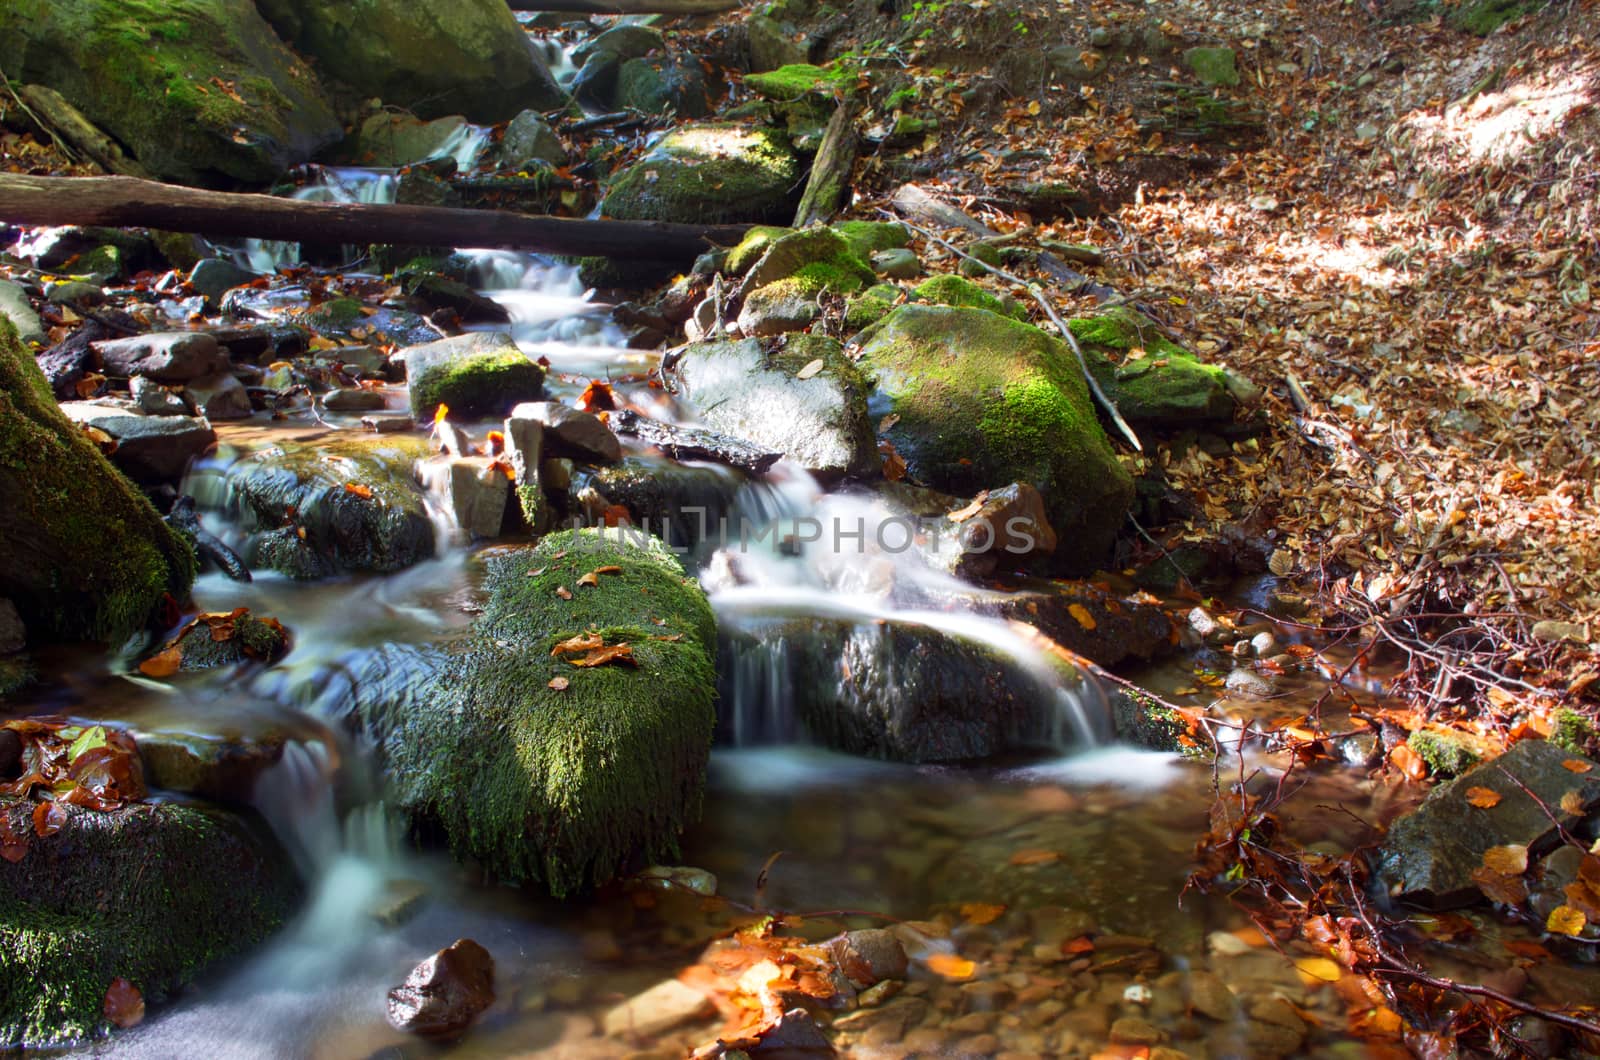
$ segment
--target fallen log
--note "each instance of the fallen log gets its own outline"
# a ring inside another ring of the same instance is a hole
[[[800,228],[829,221],[845,201],[858,151],[859,141],[855,130],[854,119],[857,107],[853,98],[840,102],[826,128],[797,211],[795,227]]]
[[[62,95],[49,87],[29,84],[22,86],[18,93],[18,99],[35,119],[49,131],[109,172],[132,177],[150,177],[149,172],[134,159],[126,155],[120,146],[92,123]]]
[[[676,460],[702,460],[721,463],[755,474],[764,473],[783,456],[781,452],[765,449],[738,438],[706,429],[683,427],[649,418],[629,410],[617,410],[608,413],[607,422],[616,434],[636,438]]]
[[[743,0],[507,0],[509,8],[514,11],[531,12],[568,12],[604,15],[640,15],[645,14],[690,15],[722,13],[742,6]]]
[[[565,255],[676,260],[694,258],[711,244],[732,245],[741,240],[749,225],[692,225],[650,221],[584,220],[496,211],[408,205],[377,205],[307,202],[265,195],[209,191],[125,177],[45,177],[0,173],[0,221],[43,226],[71,225],[150,228],[223,237],[248,237],[316,244],[395,244],[514,249]]]

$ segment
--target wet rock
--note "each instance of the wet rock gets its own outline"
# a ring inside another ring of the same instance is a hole
[[[540,424],[543,443],[552,453],[569,455],[577,459],[611,464],[621,459],[622,451],[617,437],[598,416],[558,402],[525,402],[513,408],[507,421],[508,425],[526,421]],[[509,427],[508,436],[519,428]]]
[[[622,63],[618,70],[614,104],[619,109],[626,109],[652,115],[672,114],[682,118],[698,118],[706,116],[711,110],[704,68],[695,56],[680,53],[673,55],[631,59]]]
[[[1256,697],[1268,697],[1274,694],[1275,688],[1272,681],[1250,669],[1240,667],[1232,670],[1224,682],[1227,692]]]
[[[446,457],[429,459],[419,470],[421,478],[444,503],[460,529],[475,538],[494,538],[501,534],[506,518],[511,485],[496,461],[488,457]]]
[[[866,988],[885,980],[905,978],[908,966],[908,958],[902,943],[891,932],[881,929],[863,929],[846,933],[832,942],[832,954],[841,971],[858,987]]]
[[[642,57],[665,47],[665,39],[661,31],[649,26],[630,23],[622,23],[608,28],[576,48],[572,55],[572,61],[582,67],[595,55],[606,54],[622,59]]]
[[[96,342],[91,345],[107,374],[115,377],[146,376],[164,383],[183,383],[224,372],[229,368],[229,362],[215,338],[207,332],[154,332],[145,335]]]
[[[602,206],[606,216],[622,219],[678,221],[689,223],[757,222],[778,220],[790,213],[800,170],[794,154],[782,136],[774,131],[724,124],[709,123],[683,126],[666,135],[647,155],[617,175],[609,185]]]
[[[101,1007],[108,983],[118,975],[136,983],[147,1001],[162,1001],[207,966],[234,956],[267,938],[291,912],[299,889],[282,851],[239,819],[217,811],[175,804],[133,804],[105,813],[68,806],[61,831],[41,839],[32,832],[33,802],[3,795],[0,807],[12,834],[27,836],[28,849],[20,861],[0,863],[0,1041],[41,1048],[94,1038],[109,1029]]]
[[[0,655],[10,654],[22,650],[26,644],[26,632],[25,627],[15,605],[8,599],[0,597]]]
[[[45,286],[46,299],[53,305],[69,305],[79,307],[94,307],[104,304],[107,299],[107,295],[102,287],[92,282],[71,280],[50,283]]]
[[[191,380],[186,384],[185,392],[200,414],[208,419],[222,421],[248,418],[254,413],[246,387],[230,371]]]
[[[719,533],[734,510],[735,498],[743,479],[723,469],[688,465],[652,457],[630,457],[596,471],[588,480],[588,488],[579,492],[592,522],[603,523],[608,509],[615,505],[626,509],[631,526],[662,539],[670,547],[693,549],[708,540],[720,540]],[[728,527],[730,539],[737,536],[737,528]]]
[[[398,277],[413,306],[426,313],[446,310],[454,313],[463,324],[490,323],[504,324],[510,321],[509,311],[494,300],[478,293],[462,281],[435,271],[406,271]]]
[[[999,483],[1026,482],[1037,488],[1046,501],[1048,518],[1059,539],[1072,545],[1057,551],[1057,568],[1064,573],[1087,571],[1103,561],[1134,496],[1132,481],[1115,456],[1095,417],[1087,388],[1063,344],[1035,328],[977,309],[902,305],[860,336],[860,366],[875,379],[883,409],[897,418],[882,435],[905,461],[910,477],[944,491],[970,496]],[[1049,446],[1023,444],[1023,438],[1053,438]]]
[[[525,110],[512,119],[507,126],[497,153],[500,168],[519,170],[541,163],[554,167],[566,165],[567,152],[560,139],[538,111]]]
[[[1189,1005],[1198,1012],[1220,1022],[1230,1022],[1237,1017],[1238,1001],[1231,989],[1216,976],[1208,971],[1195,971],[1188,974],[1186,981]]]
[[[324,337],[351,343],[378,343],[412,348],[436,342],[441,333],[418,314],[406,310],[368,306],[352,298],[338,298],[327,301],[302,315],[300,322]],[[228,295],[229,305],[247,288]]]
[[[1057,545],[1056,536],[1047,519],[1043,498],[1033,486],[1025,483],[1014,484],[982,494],[972,503],[979,504],[976,512],[958,522],[947,519],[940,527],[951,544],[940,552],[950,571],[960,576],[972,578],[987,578],[999,570],[1012,571],[1026,568],[1053,554]]]
[[[138,732],[136,742],[147,781],[153,787],[241,805],[250,805],[258,778],[281,759],[286,738],[282,732],[271,732],[237,738],[215,738],[178,731]]]
[[[798,335],[775,341],[748,340],[698,344],[686,350],[678,368],[687,394],[707,426],[782,452],[808,470],[829,479],[867,474],[876,468],[878,458],[867,410],[867,382],[836,341],[820,336]]]
[[[191,461],[212,449],[217,435],[206,418],[183,415],[142,415],[125,409],[88,402],[62,402],[60,409],[72,422],[105,431],[118,445],[111,455],[112,463],[135,481],[145,485],[179,482]]]
[[[224,258],[206,258],[197,263],[189,273],[188,280],[191,287],[205,298],[208,305],[214,308],[220,306],[223,297],[228,291],[256,280],[256,274]]]
[[[185,416],[191,414],[191,409],[176,393],[147,376],[136,376],[129,380],[130,394],[138,409],[143,414],[157,416]]]
[[[714,1015],[715,1009],[710,1000],[699,991],[675,979],[668,979],[616,1006],[605,1014],[602,1023],[605,1034],[612,1037],[636,1036],[651,1037],[686,1024],[706,1019]]]
[[[467,121],[459,115],[451,115],[431,121],[423,121],[410,114],[381,110],[367,118],[357,131],[353,159],[358,165],[391,168],[408,166],[441,156],[457,145],[468,130]]]
[[[43,344],[47,337],[38,314],[33,308],[22,286],[10,280],[0,280],[0,318],[8,319],[17,330],[23,342]]]
[[[743,1052],[753,1060],[829,1060],[839,1055],[813,1016],[804,1009],[796,1008],[787,1011],[772,1024],[761,1029],[753,1043],[740,1042]],[[732,1059],[731,1052],[725,1055]]]
[[[387,881],[381,894],[369,905],[367,912],[375,921],[391,929],[399,926],[414,918],[428,897],[429,891],[427,885],[415,880],[400,879]]]
[[[383,393],[373,389],[357,387],[333,389],[321,397],[323,407],[329,411],[344,412],[372,411],[385,408],[385,399]]]
[[[238,665],[249,662],[271,662],[287,650],[289,641],[287,630],[273,618],[258,619],[248,613],[248,609],[240,608],[223,620],[212,622],[197,620],[186,627],[167,648],[176,647],[181,658],[180,670],[185,671],[198,671]]]
[[[1169,655],[1177,646],[1173,623],[1158,602],[1143,594],[1121,595],[1095,582],[1025,579],[997,605],[990,602],[986,608],[1008,619],[1033,626],[1056,643],[1102,667],[1111,668],[1132,659],[1149,661]]]
[[[1511,778],[1532,791],[1570,830],[1600,805],[1600,780],[1595,772],[1577,773],[1564,767],[1566,760],[1595,767],[1589,760],[1548,742],[1528,740],[1515,744],[1504,754],[1435,789],[1418,809],[1394,822],[1377,858],[1376,881],[1390,897],[1438,909],[1469,904],[1480,896],[1471,876],[1482,864],[1483,852],[1493,846],[1512,844],[1527,846],[1534,862],[1557,844],[1556,831],[1544,809]],[[1469,787],[1486,787],[1502,796],[1490,809],[1477,809],[1464,796]],[[1567,793],[1574,793],[1583,813],[1575,815],[1562,808]]]
[[[706,870],[689,866],[664,866],[658,865],[645,868],[632,879],[643,885],[664,890],[676,890],[711,898],[717,894],[718,882],[715,875]]]
[[[471,939],[461,939],[416,965],[403,984],[389,991],[387,1002],[387,1019],[394,1028],[426,1037],[446,1039],[460,1036],[495,999],[493,959],[483,947]]]
[[[507,415],[517,404],[538,398],[543,392],[544,370],[518,349],[507,333],[472,333],[412,347],[405,354],[411,412],[418,421],[431,420],[440,404],[448,406],[453,417],[468,419]]]
[[[1114,1043],[1125,1045],[1144,1046],[1154,1046],[1165,1040],[1166,1036],[1161,1030],[1147,1020],[1133,1017],[1122,1017],[1112,1023],[1109,1033],[1110,1040]]]

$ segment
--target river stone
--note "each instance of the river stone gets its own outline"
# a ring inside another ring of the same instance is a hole
[[[884,929],[860,929],[843,934],[831,942],[832,955],[840,970],[858,987],[865,988],[885,980],[905,978],[909,966],[905,948],[893,933]]]
[[[412,463],[424,454],[425,443],[419,438],[358,440],[353,436],[337,441],[322,440],[271,447],[243,455],[231,450],[192,472],[184,486],[202,508],[226,513],[253,537],[244,551],[254,564],[265,565],[296,577],[316,576],[323,571],[397,571],[434,553],[434,533],[422,492],[411,474]]]
[[[1545,741],[1526,740],[1513,745],[1506,753],[1435,789],[1417,809],[1394,822],[1377,857],[1375,879],[1384,892],[1399,900],[1432,908],[1447,908],[1469,904],[1481,897],[1471,878],[1489,847],[1512,844],[1529,847],[1531,862],[1548,853],[1560,840],[1545,808],[1523,790],[1523,785],[1556,814],[1563,826],[1573,831],[1600,805],[1600,773],[1594,772],[1595,762]],[[1499,793],[1501,801],[1486,810],[1469,804],[1466,792],[1476,786]],[[1576,816],[1562,809],[1564,795],[1575,792],[1584,811]],[[1569,761],[1590,767],[1590,772],[1573,772],[1562,764]]]
[[[189,285],[204,297],[208,305],[214,308],[220,306],[222,298],[228,291],[251,282],[257,278],[255,273],[243,268],[224,258],[211,257],[203,259],[194,266],[188,276]]]
[[[923,551],[935,565],[965,579],[983,580],[992,577],[997,571],[1016,572],[1036,563],[1042,566],[1058,545],[1056,534],[1048,521],[1042,495],[1029,483],[1013,483],[999,489],[987,491],[958,509],[961,520],[952,519],[949,511],[934,522],[938,544]]]
[[[8,599],[0,597],[0,655],[5,655],[21,651],[26,645],[26,630],[15,605]],[[4,776],[4,772],[0,772],[0,776]]]
[[[0,595],[11,600],[36,638],[121,640],[144,625],[166,593],[182,599],[196,572],[193,551],[169,529],[149,502],[125,476],[116,471],[96,445],[62,413],[34,357],[20,344],[9,322],[0,320],[0,498],[0,540],[8,544],[0,553]]]
[[[507,333],[470,333],[407,349],[405,358],[411,412],[418,421],[432,420],[438,405],[445,404],[454,418],[471,419],[507,415],[517,404],[538,398],[543,392],[544,370],[520,351]]]
[[[602,206],[605,216],[621,219],[673,221],[691,223],[773,222],[790,214],[802,171],[792,150],[779,132],[718,123],[683,125],[662,138],[650,152],[617,175],[608,187]]]
[[[944,491],[967,496],[1010,482],[1029,482],[1044,496],[1048,518],[1060,541],[1069,544],[1056,552],[1056,567],[1065,573],[1087,573],[1104,561],[1133,499],[1133,480],[1118,461],[1096,417],[1085,382],[1065,344],[1035,328],[980,309],[903,305],[861,335],[859,365],[875,379],[878,393],[869,409],[876,420],[890,414],[896,417],[882,436],[905,461],[910,476]]]
[[[235,956],[269,936],[291,912],[299,887],[281,849],[234,817],[196,806],[138,803],[105,813],[69,806],[62,830],[46,838],[35,836],[30,818],[33,802],[0,795],[0,809],[13,833],[27,837],[28,850],[18,862],[0,859],[0,1047],[52,1047],[96,1037],[110,1029],[101,1006],[113,977],[135,982],[147,1002],[162,1002],[208,967]]]
[[[389,991],[387,1002],[387,1019],[394,1028],[430,1038],[450,1039],[463,1033],[478,1016],[494,1002],[494,961],[486,949],[472,939],[460,939],[418,964],[403,984]]]
[[[730,255],[730,262],[749,255],[752,248],[746,244],[758,242],[763,247],[759,257],[749,269],[744,282],[746,290],[755,290],[791,277],[806,281],[801,285],[808,293],[816,293],[825,288],[837,294],[847,294],[871,285],[877,279],[872,270],[844,237],[828,228],[814,226],[765,238],[774,230],[762,228],[746,238]]]
[[[636,530],[662,539],[670,548],[695,550],[708,541],[721,541],[721,531],[736,539],[739,528],[727,525],[735,510],[735,501],[743,479],[723,468],[683,464],[674,460],[633,455],[594,472],[580,494],[592,523],[602,523],[612,506],[625,508],[630,523]]]
[[[104,304],[107,298],[104,288],[92,282],[73,280],[51,282],[45,285],[46,299],[53,305],[69,305],[77,307],[94,307]]]
[[[680,830],[698,817],[713,725],[715,623],[704,593],[664,548],[635,532],[580,530],[551,533],[534,548],[496,551],[486,558],[483,610],[469,636],[428,652],[385,649],[336,665],[320,694],[327,709],[353,710],[377,743],[396,806],[448,839],[453,850],[495,879],[537,882],[558,896],[595,886],[644,864],[669,862]],[[629,644],[634,662],[578,667],[553,647],[590,631],[602,632],[607,645]]]
[[[440,456],[426,461],[419,469],[419,475],[451,514],[457,527],[474,538],[493,538],[500,535],[505,524],[511,484],[495,459],[478,456]]]
[[[383,409],[386,403],[384,395],[381,391],[359,387],[344,387],[331,390],[322,396],[323,407],[329,411],[344,412],[359,412]]]
[[[577,47],[572,54],[572,61],[579,66],[585,65],[594,55],[608,54],[623,60],[645,56],[665,47],[665,38],[660,30],[647,26],[630,23],[624,23],[609,28]]]
[[[775,70],[785,66],[804,63],[807,59],[806,48],[795,40],[781,23],[762,15],[753,15],[745,20],[747,53],[749,70],[757,73]]]
[[[710,999],[700,991],[676,979],[668,979],[610,1009],[603,1018],[603,1030],[610,1037],[636,1036],[653,1037],[687,1023],[708,1019],[716,1012]]]
[[[907,280],[914,279],[922,275],[923,269],[921,261],[917,254],[908,248],[893,248],[872,253],[871,264],[876,272],[890,279]]]
[[[1118,307],[1089,318],[1072,319],[1068,323],[1096,379],[1129,425],[1171,428],[1232,420],[1239,398],[1251,385],[1224,369],[1202,363],[1178,345],[1165,338],[1154,322],[1128,307]]]
[[[218,439],[207,418],[182,415],[143,415],[91,402],[63,402],[60,406],[63,413],[75,423],[102,430],[116,441],[117,447],[111,455],[111,462],[136,482],[148,486],[178,483],[190,462],[212,448]]]
[[[282,731],[270,729],[262,733],[222,738],[205,736],[181,731],[138,732],[136,743],[147,782],[152,787],[239,805],[251,805],[257,780],[281,759],[287,737]]]
[[[488,124],[507,120],[529,107],[550,111],[565,106],[568,99],[529,44],[528,38],[503,0],[366,0],[358,5],[341,0],[260,0],[259,8],[286,41],[325,70],[366,97],[375,97],[427,119],[463,114],[468,120]]]
[[[116,377],[147,376],[160,382],[181,383],[226,371],[230,363],[214,336],[206,332],[171,331],[96,342],[91,344],[107,374]]]
[[[1178,642],[1174,624],[1156,599],[1144,593],[1118,594],[1094,581],[1025,579],[1014,584],[1016,589],[995,602],[975,601],[976,609],[1035,627],[1053,642],[1108,669],[1130,660],[1148,662],[1175,652]]]
[[[455,144],[468,128],[466,120],[460,115],[452,115],[431,121],[423,121],[410,114],[380,111],[367,118],[359,127],[353,152],[354,160],[358,165],[391,168],[407,166],[438,157]]]
[[[43,343],[47,337],[40,320],[21,285],[9,280],[0,280],[0,318],[8,319],[16,329],[25,343]]]
[[[542,163],[555,167],[566,165],[567,152],[560,139],[538,111],[526,110],[516,116],[507,126],[497,152],[500,168],[520,170]]]
[[[848,475],[866,475],[877,468],[877,451],[867,411],[868,384],[837,341],[822,336],[792,335],[777,340],[748,340],[697,344],[686,350],[678,366],[687,394],[705,425],[783,453],[814,473],[833,480]]]
[[[146,376],[134,376],[129,381],[130,396],[139,412],[153,416],[188,416],[192,411],[180,396],[164,385]]]
[[[200,414],[212,420],[229,420],[244,419],[252,416],[253,410],[248,393],[243,383],[230,372],[224,372],[191,380],[185,386],[185,392],[195,405]]]
[[[614,103],[617,108],[632,110],[651,115],[673,115],[680,118],[698,118],[706,116],[711,110],[704,69],[698,59],[684,53],[669,56],[631,59],[623,63],[618,72]]]
[[[203,3],[131,3],[126,0],[13,0],[0,7],[0,65],[13,80],[52,87],[126,148],[159,178],[187,184],[266,183],[341,138],[344,132],[312,69],[285,46],[249,0],[207,0]],[[322,68],[338,69],[334,60]]]
[[[338,298],[324,302],[301,316],[300,322],[324,337],[352,343],[374,343],[408,347],[431,344],[438,340],[440,332],[418,314],[405,310],[363,305],[359,300],[348,298]]]
[[[558,455],[568,455],[580,459],[612,464],[622,457],[620,442],[608,426],[595,415],[558,402],[525,402],[513,408],[507,422],[509,435],[526,433],[520,424],[526,421],[540,424],[543,444]]]

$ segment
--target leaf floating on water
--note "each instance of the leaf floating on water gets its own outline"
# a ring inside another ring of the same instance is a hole
[[[1518,906],[1527,899],[1527,887],[1520,875],[1505,875],[1481,866],[1472,872],[1471,879],[1475,886],[1491,901],[1510,906]]]
[[[1493,846],[1484,852],[1482,860],[1483,866],[1491,871],[1508,876],[1519,876],[1527,870],[1528,862],[1528,851],[1526,846],[1514,844]]]
[[[587,652],[603,646],[605,640],[599,633],[586,633],[574,636],[556,644],[550,652],[551,656],[555,656],[563,654]]]
[[[1026,849],[1015,853],[1009,858],[1009,863],[1014,866],[1024,866],[1046,864],[1060,860],[1061,855],[1058,851],[1039,849]]]
[[[345,491],[363,499],[369,499],[373,496],[373,492],[371,488],[363,484],[351,482],[347,482],[344,487]]]
[[[1546,947],[1534,942],[1523,940],[1504,940],[1500,943],[1504,949],[1515,956],[1533,960],[1549,960],[1554,956]]]
[[[569,688],[570,682],[566,677],[559,676],[551,679],[546,686],[554,691],[563,691]]]
[[[1343,976],[1343,970],[1338,963],[1328,958],[1316,957],[1303,957],[1295,960],[1295,965],[1302,978],[1309,984],[1316,982],[1336,982]]]
[[[801,380],[807,380],[814,377],[820,373],[825,366],[822,358],[816,358],[804,365],[796,374],[796,379]]]
[[[966,903],[960,906],[961,915],[971,924],[980,926],[992,923],[1004,913],[1008,906],[1001,904],[977,903]]]
[[[1095,630],[1097,623],[1091,612],[1081,604],[1073,603],[1068,606],[1068,612],[1084,630]]]
[[[1590,772],[1593,768],[1593,764],[1577,759],[1567,759],[1562,762],[1562,767],[1574,773],[1581,774]]]
[[[1502,794],[1489,788],[1474,786],[1466,790],[1466,799],[1471,806],[1480,809],[1490,809],[1498,805],[1502,800]]]
[[[127,978],[117,977],[111,983],[104,997],[102,1011],[107,1020],[119,1028],[126,1029],[137,1025],[143,1020],[145,1013],[145,1003],[140,991]]]
[[[627,643],[593,649],[581,658],[567,660],[574,665],[581,667],[595,667],[612,663],[618,663],[633,666],[638,665],[632,653],[631,645]]]
[[[154,678],[165,678],[177,673],[182,664],[182,655],[179,646],[173,644],[157,654],[140,662],[139,670],[142,674]]]
[[[555,593],[560,599],[570,601],[572,598],[572,592],[563,585],[556,588]]]
[[[926,963],[930,970],[947,979],[964,980],[972,978],[976,971],[977,966],[974,961],[952,954],[935,953],[927,958]]]
[[[1569,905],[1561,905],[1552,910],[1547,918],[1546,927],[1551,933],[1577,937],[1584,929],[1589,921],[1583,912]]]

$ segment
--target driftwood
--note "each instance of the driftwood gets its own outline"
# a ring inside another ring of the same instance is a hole
[[[148,178],[150,174],[140,163],[126,155],[120,145],[109,138],[58,92],[43,85],[22,85],[16,96],[35,120],[46,127],[48,131],[109,172],[132,177]]]
[[[800,228],[829,221],[844,202],[850,183],[859,145],[854,123],[856,107],[853,97],[840,103],[828,123],[797,211],[795,227]]]
[[[720,13],[741,7],[742,0],[507,0],[508,6],[512,11],[533,12],[571,12],[585,14],[612,15],[663,14],[668,15],[695,15]]]
[[[91,225],[150,228],[225,237],[248,237],[319,244],[399,244],[521,249],[555,254],[665,260],[692,259],[712,244],[732,245],[741,239],[749,225],[691,225],[649,221],[583,220],[495,211],[424,206],[315,203],[263,195],[208,191],[124,177],[57,178],[0,173],[0,220],[31,225]]]
[[[608,425],[619,435],[634,437],[676,460],[703,460],[726,464],[756,474],[764,473],[783,456],[781,452],[765,449],[738,438],[705,429],[682,427],[649,418],[629,410],[618,410],[608,413]]]

